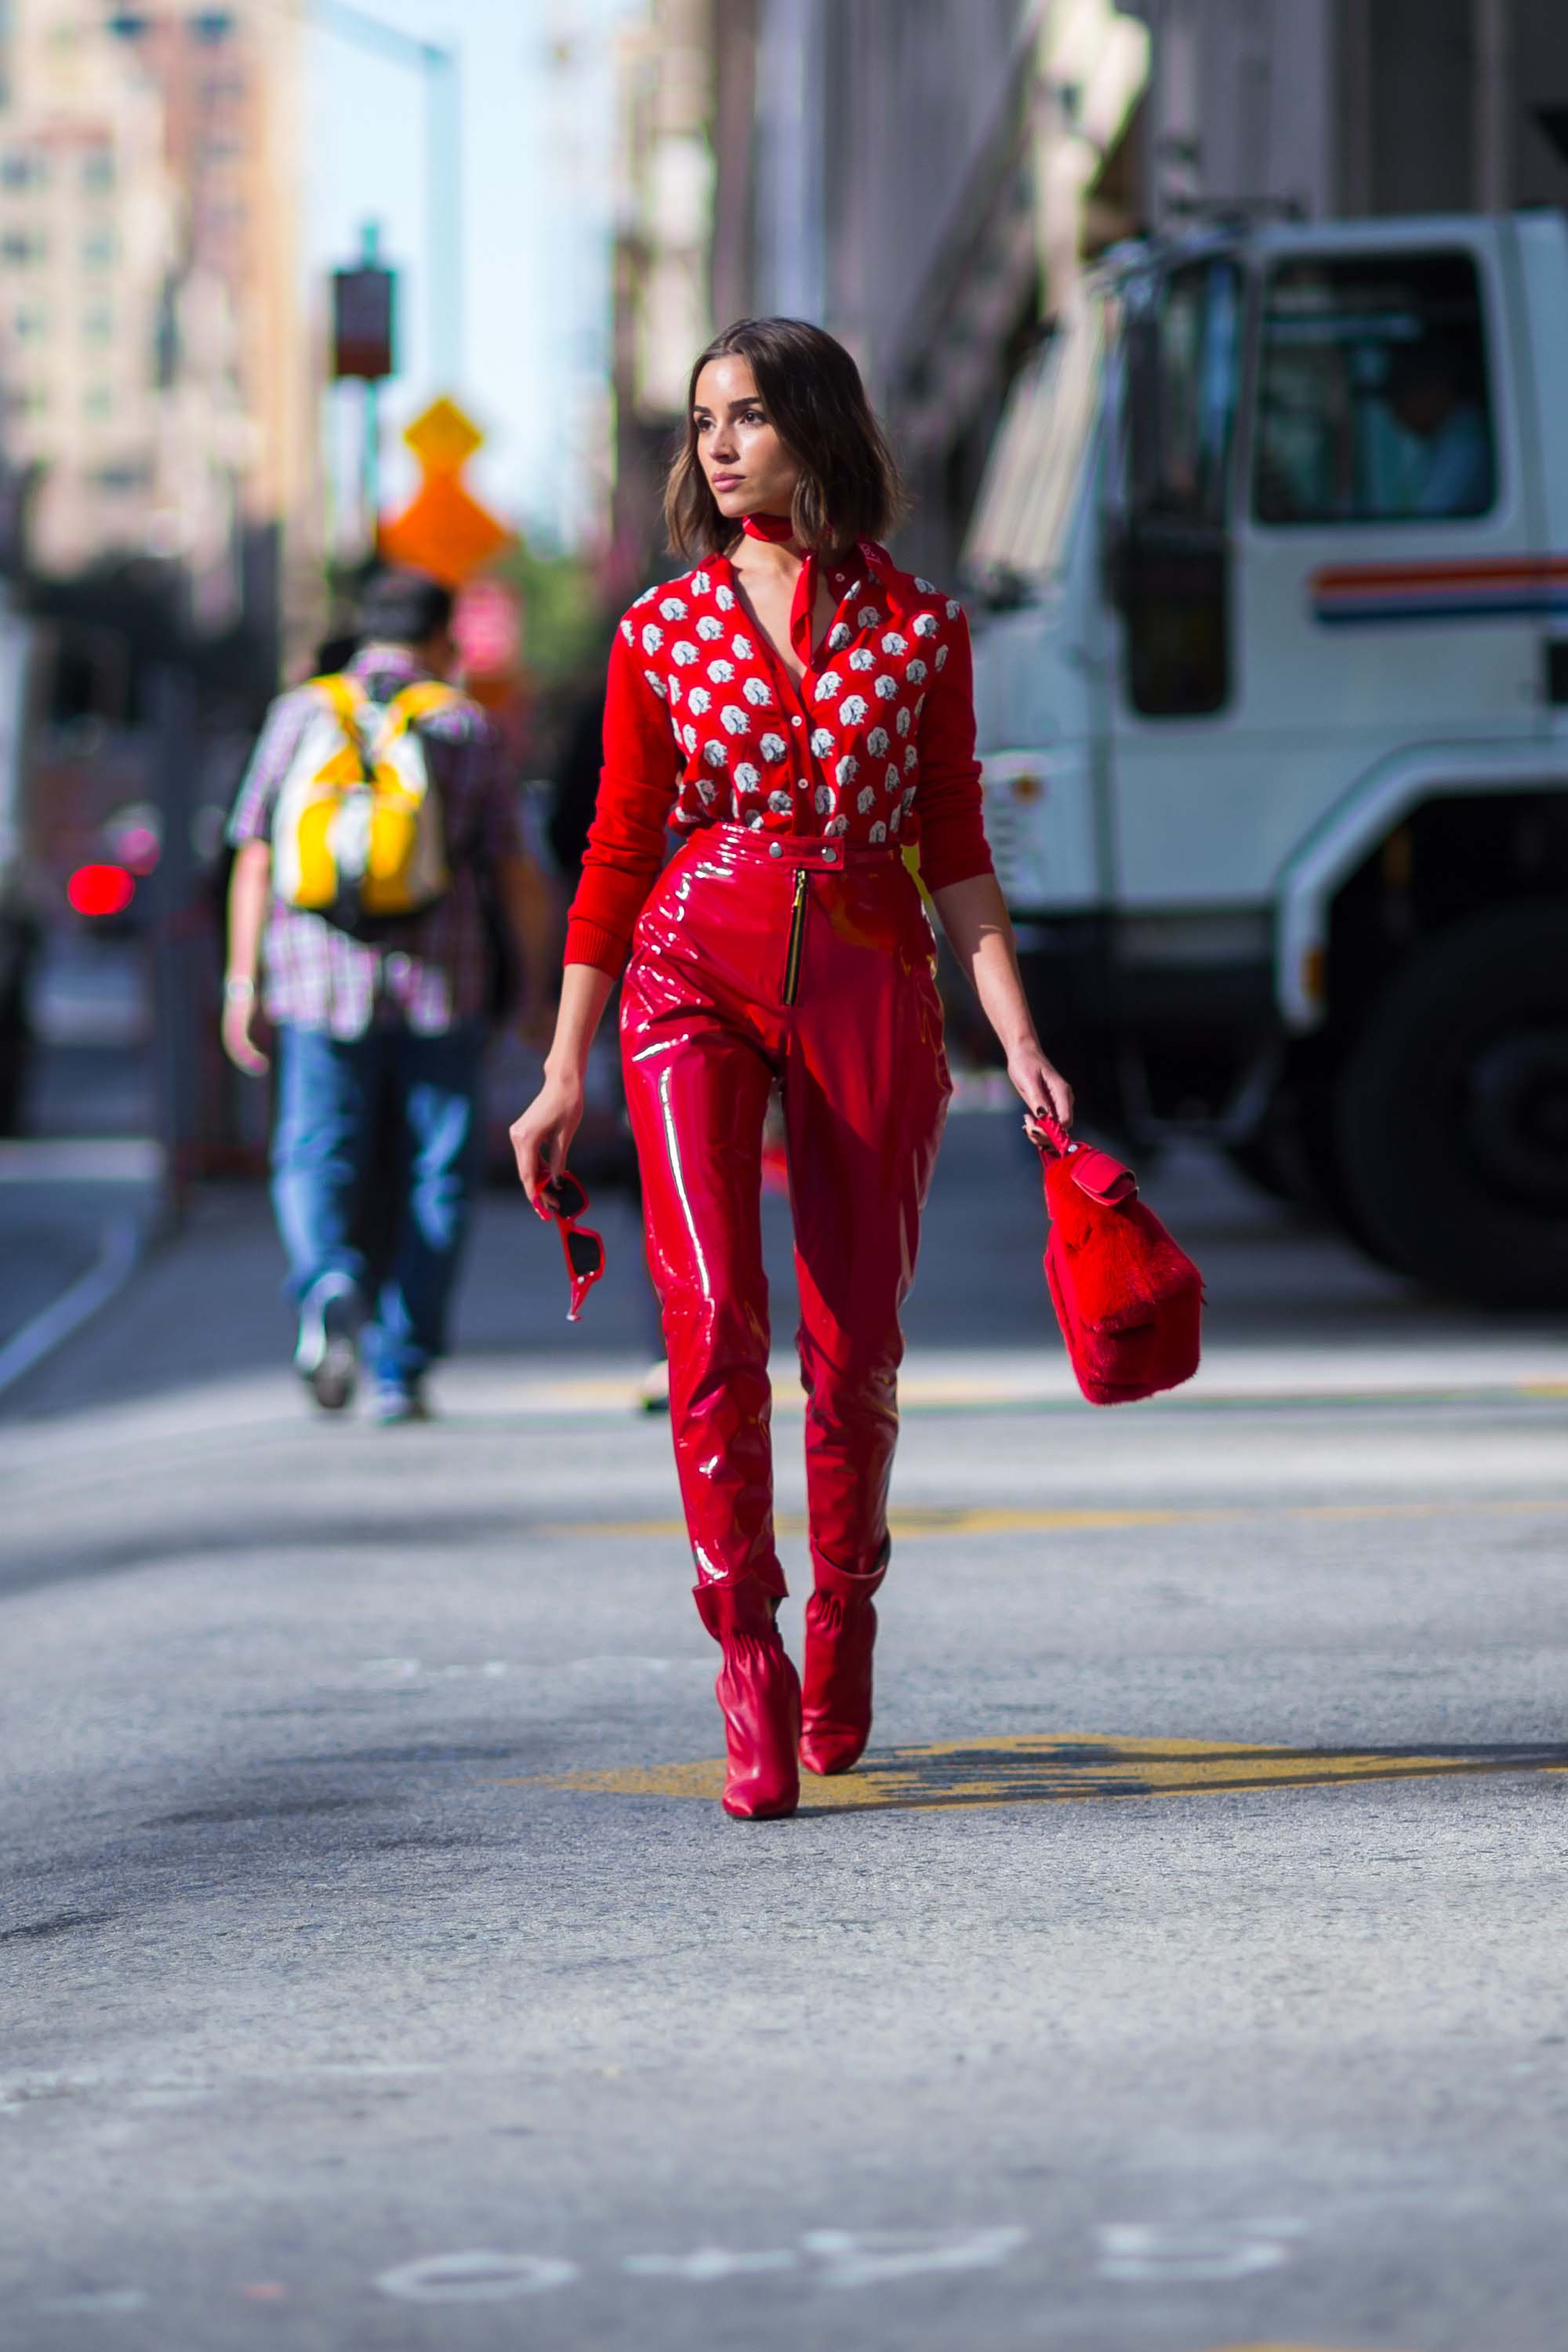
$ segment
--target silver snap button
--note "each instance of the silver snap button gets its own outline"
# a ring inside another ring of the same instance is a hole
[[[824,862],[830,865],[837,863],[837,852],[832,848],[828,848],[824,851]]]
[[[792,726],[798,728],[802,725],[802,719],[797,715],[793,715],[791,720]]]
[[[779,858],[783,856],[782,845],[775,840],[770,843],[770,855],[774,858]]]

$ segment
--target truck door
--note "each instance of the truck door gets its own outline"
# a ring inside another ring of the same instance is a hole
[[[1507,226],[1358,229],[1315,251],[1303,238],[1259,252],[1255,393],[1237,508],[1239,730],[1253,748],[1270,808],[1249,851],[1253,874],[1265,880],[1316,822],[1383,755],[1426,741],[1530,735],[1543,720],[1531,553],[1542,551],[1521,439],[1498,248]]]
[[[1114,726],[1119,874],[1124,904],[1267,909],[1279,867],[1308,832],[1381,756],[1416,742],[1532,732],[1541,719],[1529,559],[1535,546],[1492,226],[1447,224],[1261,236],[1247,250],[1253,328],[1249,413],[1235,431],[1241,370],[1239,262],[1216,258],[1172,270],[1128,316],[1125,467],[1131,564],[1121,600],[1125,652]],[[1152,548],[1182,497],[1206,540],[1206,565],[1170,576],[1166,599],[1148,593]],[[1163,605],[1173,600],[1185,616],[1180,632]],[[1223,491],[1213,488],[1223,439]]]
[[[1113,377],[1107,544],[1109,579],[1120,618],[1120,645],[1111,705],[1114,892],[1121,905],[1170,908],[1223,898],[1208,878],[1208,837],[1233,787],[1226,779],[1236,723],[1236,604],[1230,530],[1232,456],[1242,355],[1245,279],[1234,254],[1218,251],[1134,277],[1121,289],[1120,364]]]

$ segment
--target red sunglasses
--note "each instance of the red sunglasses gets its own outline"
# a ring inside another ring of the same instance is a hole
[[[576,1322],[589,1290],[605,1273],[605,1254],[602,1236],[577,1222],[588,1207],[588,1198],[580,1181],[567,1171],[539,1186],[536,1204],[541,1216],[555,1220],[559,1227],[571,1285],[568,1320]]]

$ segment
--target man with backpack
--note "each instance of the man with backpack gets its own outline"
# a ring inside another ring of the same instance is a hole
[[[389,570],[370,581],[360,611],[360,649],[342,670],[280,697],[272,706],[235,805],[223,1039],[231,1060],[254,1076],[269,1066],[253,1034],[259,982],[280,1058],[272,1160],[272,1196],[300,1318],[295,1364],[321,1407],[341,1412],[354,1392],[362,1331],[375,1419],[391,1424],[426,1418],[423,1374],[444,1350],[447,1317],[482,1149],[479,1086],[493,952],[486,906],[500,919],[533,994],[547,972],[552,922],[546,888],[523,852],[514,796],[496,730],[480,708],[445,682],[455,663],[451,592],[421,573]],[[374,1298],[360,1230],[366,1188],[392,1172],[372,1165],[387,1101],[402,1140],[391,1265]]]

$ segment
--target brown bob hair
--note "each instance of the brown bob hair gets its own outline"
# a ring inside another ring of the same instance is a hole
[[[770,420],[801,469],[790,515],[798,543],[823,556],[847,550],[862,538],[881,540],[903,512],[904,499],[896,461],[868,400],[856,362],[847,349],[825,330],[802,320],[775,317],[736,321],[719,334],[697,358],[690,374],[684,436],[669,468],[664,503],[670,546],[677,554],[700,558],[720,552],[735,540],[739,525],[721,513],[698,456],[694,414],[698,379],[710,361],[733,354],[748,362]]]

